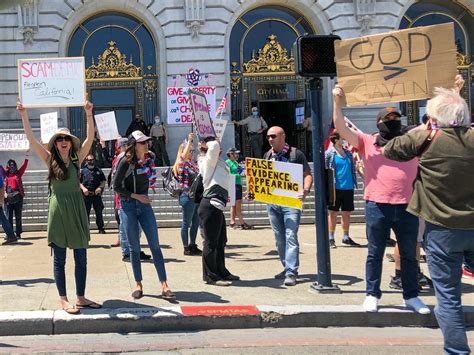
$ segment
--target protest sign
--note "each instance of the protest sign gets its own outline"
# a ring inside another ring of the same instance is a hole
[[[227,124],[228,121],[224,119],[217,119],[217,118],[213,120],[213,125],[215,133],[217,139],[221,142],[224,135],[224,134]]]
[[[188,92],[193,119],[195,126],[196,132],[201,140],[207,137],[216,137],[213,126],[211,116],[210,118],[209,111],[207,101],[205,95],[199,92],[190,89]]]
[[[199,87],[168,87],[167,92],[167,118],[168,124],[193,124],[191,108],[189,104],[189,99],[188,90],[191,89],[197,92],[204,94],[208,103],[209,113],[211,117],[215,117],[216,105],[216,86],[201,86]]]
[[[107,141],[116,140],[119,135],[114,111],[104,113],[95,115],[95,120],[100,137],[102,140]]]
[[[0,151],[8,151],[25,150],[29,150],[30,146],[25,134],[17,133],[0,133]]]
[[[52,113],[41,114],[40,117],[41,139],[42,142],[45,143],[49,142],[50,139],[58,129],[58,113],[56,112],[50,112]]]
[[[421,27],[346,40],[335,41],[335,46],[338,82],[344,90],[348,106],[417,100],[432,97],[433,87],[452,87],[456,73],[456,46],[454,40],[454,28],[452,23]]]
[[[297,164],[285,162],[273,161],[259,159],[247,158],[246,163],[247,186],[249,198],[257,201],[284,206],[296,208],[302,208],[302,201],[297,197],[303,190],[303,168],[301,164]]]
[[[61,107],[84,106],[86,98],[84,57],[71,57],[67,58],[18,59],[18,74],[19,96],[23,106],[27,108],[36,107]]]
[[[236,176],[234,175],[230,175],[229,181],[228,192],[228,201],[227,206],[231,206],[229,207],[235,206],[236,200]]]

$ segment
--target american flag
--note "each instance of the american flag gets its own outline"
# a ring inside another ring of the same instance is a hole
[[[227,88],[222,99],[219,106],[218,107],[216,111],[216,117],[220,114],[221,114],[225,111],[228,104],[228,90]]]

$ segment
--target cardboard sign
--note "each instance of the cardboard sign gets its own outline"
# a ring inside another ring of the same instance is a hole
[[[23,106],[27,108],[36,107],[61,107],[84,106],[86,97],[84,57],[71,57],[68,58],[18,59],[18,74],[19,96]]]
[[[203,94],[190,89],[188,91],[192,113],[194,123],[196,128],[196,132],[201,140],[207,137],[216,137],[211,117],[210,118],[209,111],[206,96]]]
[[[41,137],[41,141],[44,143],[48,143],[50,139],[58,129],[58,113],[56,112],[50,112],[52,113],[41,114],[40,117]]]
[[[29,142],[26,137],[26,134],[14,133],[0,133],[0,151],[9,151],[26,150],[30,148]]]
[[[94,116],[98,131],[101,138],[105,141],[109,141],[117,139],[119,135],[114,111],[103,113]]]
[[[267,203],[296,208],[302,208],[302,201],[298,199],[298,196],[303,189],[303,168],[301,164],[264,160],[260,159],[246,158],[247,192],[250,199]]]
[[[204,94],[208,103],[209,113],[211,117],[215,117],[216,105],[216,86],[201,86],[199,87],[168,87],[167,92],[167,118],[168,124],[189,124],[193,123],[191,107],[190,108],[188,90],[191,89],[194,91]]]
[[[230,175],[229,181],[228,192],[228,199],[227,206],[231,207],[234,206],[235,206],[236,200],[236,176],[234,175]]]
[[[217,139],[221,142],[224,135],[224,134],[227,124],[228,121],[224,119],[218,118],[217,118],[213,120],[213,125],[216,136]]]
[[[452,23],[422,27],[346,40],[336,41],[335,46],[338,81],[344,90],[348,106],[407,101],[425,99],[431,97],[434,87],[452,87],[456,73],[456,46],[454,40],[454,28]]]

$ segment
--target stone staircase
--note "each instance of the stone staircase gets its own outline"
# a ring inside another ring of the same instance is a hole
[[[48,197],[48,184],[46,180],[47,171],[43,170],[37,170],[35,171],[27,171],[23,178],[26,194],[24,202],[23,215],[23,229],[26,231],[37,231],[46,230],[47,226]],[[179,227],[181,224],[181,208],[176,199],[171,198],[160,186],[152,196],[153,200],[153,207],[159,227]],[[244,201],[243,206],[243,211],[244,217],[248,223],[258,225],[269,225],[266,209],[266,204],[256,202]],[[113,191],[106,188],[103,197],[105,207],[104,214],[104,218],[106,225],[106,229],[116,229],[117,225],[114,217],[113,202]],[[352,215],[352,222],[364,222],[364,208],[363,193],[362,189],[357,189],[355,193],[355,210]],[[306,224],[310,224],[314,223],[314,190],[306,200],[304,206],[301,223]],[[95,217],[93,212],[91,212],[91,228],[95,230]],[[159,168],[159,182],[161,185],[161,172],[165,168]],[[229,217],[229,207],[225,211],[227,220]],[[110,169],[104,169],[104,175],[108,175]],[[362,186],[361,180],[358,186]]]

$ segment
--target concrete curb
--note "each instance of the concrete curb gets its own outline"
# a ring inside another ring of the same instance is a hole
[[[303,305],[287,306],[270,306],[262,305],[256,306],[256,314],[240,314],[231,312],[224,314],[214,311],[204,315],[189,315],[183,314],[181,307],[102,309],[98,310],[83,310],[82,314],[74,316],[61,311],[32,311],[0,312],[0,336],[27,335],[41,335],[87,333],[116,333],[216,329],[235,329],[276,327],[280,328],[289,327],[437,327],[437,323],[433,313],[429,315],[419,315],[400,307],[381,307],[378,313],[365,313],[360,306],[307,306]],[[474,307],[464,307],[466,326],[474,327]],[[214,306],[203,306],[202,309],[213,310]],[[227,307],[232,310],[232,305]]]

